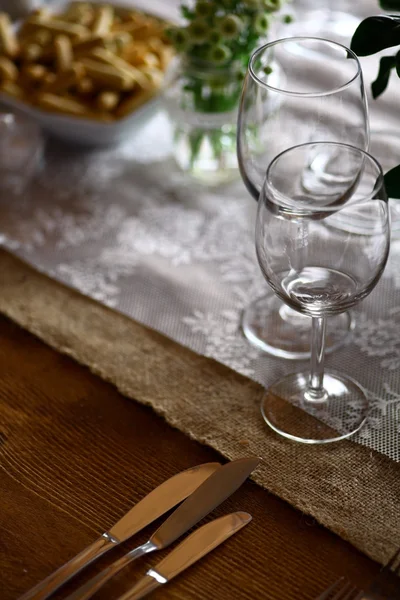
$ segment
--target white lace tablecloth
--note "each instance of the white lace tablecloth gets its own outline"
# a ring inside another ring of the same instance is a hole
[[[0,201],[0,242],[42,271],[95,299],[122,312],[202,354],[209,356],[266,385],[297,367],[293,362],[271,357],[254,348],[244,339],[239,328],[241,313],[250,301],[263,294],[266,287],[256,261],[253,238],[256,203],[249,197],[241,181],[224,188],[205,189],[188,183],[171,160],[171,129],[166,115],[160,110],[147,125],[134,135],[129,143],[114,149],[90,152],[51,143],[47,148],[45,168],[21,199],[3,195]],[[394,237],[389,262],[377,289],[355,309],[356,328],[350,343],[327,358],[328,367],[353,375],[367,390],[371,406],[369,422],[354,440],[385,454],[396,461],[400,461],[400,237]],[[373,130],[386,129],[400,133],[399,86],[393,84],[379,102],[371,101]],[[364,61],[368,81],[376,72],[377,58]],[[400,164],[400,155],[389,159]]]

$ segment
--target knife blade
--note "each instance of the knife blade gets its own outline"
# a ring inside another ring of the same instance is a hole
[[[80,587],[64,600],[88,600],[111,578],[136,559],[148,553],[166,548],[220,504],[235,491],[239,488],[259,463],[259,459],[254,457],[235,460],[224,465],[214,473],[197,488],[191,496],[187,498],[145,543],[132,550],[113,563]]]
[[[111,549],[135,534],[171,509],[186,498],[213,473],[222,466],[218,463],[206,463],[186,470],[173,476],[153,490],[129,510],[124,516],[99,538],[73,558],[62,566],[23,595],[19,600],[44,600],[51,594],[90,563],[104,554]]]
[[[252,518],[250,514],[241,511],[226,515],[203,526],[190,535],[153,568],[148,570],[145,576],[127,592],[118,598],[118,600],[140,600],[159,587],[168,582],[214,549],[250,522]]]

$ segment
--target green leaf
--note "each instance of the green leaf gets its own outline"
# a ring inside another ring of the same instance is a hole
[[[193,20],[195,16],[195,15],[194,11],[190,10],[190,8],[189,7],[185,5],[181,5],[180,8],[181,14],[183,17],[184,18],[188,20]]]
[[[373,98],[376,99],[387,87],[392,69],[396,66],[396,62],[397,57],[393,56],[388,56],[380,58],[380,63],[378,75],[376,79],[371,86]]]
[[[387,194],[388,198],[400,199],[400,164],[387,172],[384,176],[384,181]]]
[[[400,17],[384,15],[365,18],[360,24],[353,35],[350,48],[359,56],[366,56],[374,54],[386,48],[392,47],[400,44]]]
[[[380,7],[384,10],[391,11],[391,10],[398,11],[400,12],[400,0],[380,0],[379,5],[380,3]]]

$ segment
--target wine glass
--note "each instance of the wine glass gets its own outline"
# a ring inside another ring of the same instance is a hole
[[[324,353],[326,322],[327,317],[343,312],[354,306],[369,294],[378,282],[387,261],[390,241],[390,222],[388,204],[381,167],[374,158],[359,148],[331,142],[313,142],[296,146],[284,151],[273,159],[267,170],[265,181],[259,200],[256,224],[256,253],[263,275],[276,295],[288,305],[312,319],[311,356],[311,372],[298,372],[287,376],[275,383],[266,391],[262,403],[262,413],[265,420],[276,432],[293,440],[309,443],[326,443],[349,437],[361,428],[367,417],[368,401],[360,385],[347,375],[324,370]],[[350,219],[361,210],[367,217],[368,231],[365,226],[362,233],[337,228],[335,219],[339,215]],[[310,172],[310,163],[316,160],[329,165],[324,178],[317,172]]]
[[[317,38],[298,37],[278,40],[259,48],[251,57],[243,88],[238,120],[237,152],[241,175],[250,194],[257,200],[264,181],[267,166],[278,153],[294,145],[311,141],[327,141],[342,142],[367,150],[369,137],[368,112],[361,68],[357,56],[347,48],[334,42]],[[271,292],[249,304],[243,314],[242,329],[249,341],[266,352],[285,358],[298,359],[309,357],[310,319],[283,305]],[[331,318],[328,323],[326,346],[328,352],[334,350],[347,340],[352,327],[352,322],[348,312]],[[314,162],[311,168],[320,170],[322,166]]]

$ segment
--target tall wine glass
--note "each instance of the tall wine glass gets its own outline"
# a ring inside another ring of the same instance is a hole
[[[239,113],[237,150],[241,175],[250,194],[257,200],[264,181],[267,166],[278,153],[294,145],[311,141],[327,141],[342,142],[367,150],[369,138],[368,113],[361,67],[356,55],[344,46],[324,39],[303,37],[278,40],[260,48],[252,55],[244,83]],[[247,338],[255,345],[276,356],[295,359],[308,358],[309,351],[310,320],[285,306],[270,292],[249,305],[243,314],[242,327]],[[336,316],[329,320],[326,344],[327,351],[332,351],[347,340],[352,325],[348,313]],[[310,169],[320,171],[323,166],[315,161],[310,164]]]
[[[259,201],[256,225],[256,253],[263,275],[276,295],[288,305],[312,319],[311,371],[294,373],[273,384],[265,393],[262,403],[262,413],[266,422],[278,433],[294,440],[309,443],[326,443],[348,437],[360,429],[367,417],[368,401],[361,387],[350,377],[330,371],[324,372],[324,352],[326,321],[327,317],[338,314],[354,306],[369,294],[378,282],[387,261],[390,239],[390,222],[388,206],[381,167],[373,157],[359,149],[348,145],[326,142],[316,142],[296,146],[279,154],[269,165]],[[335,227],[338,215],[350,220],[361,211],[366,215],[369,228],[364,227],[363,234]],[[319,173],[310,171],[310,160],[330,165],[325,178]]]

